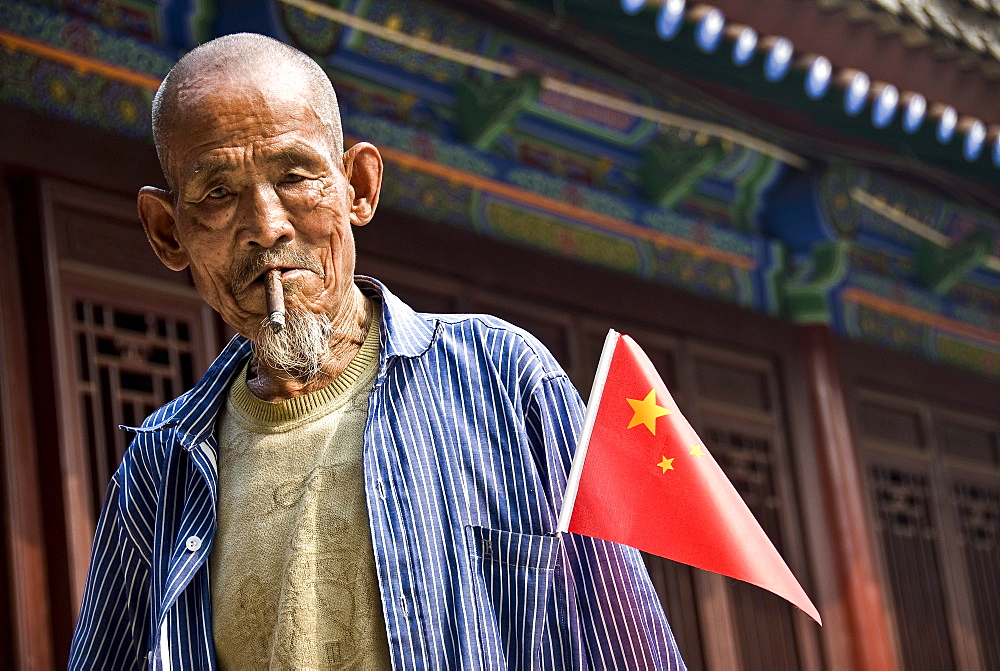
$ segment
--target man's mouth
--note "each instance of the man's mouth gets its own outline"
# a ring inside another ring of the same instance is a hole
[[[265,276],[270,272],[275,270],[279,271],[282,282],[295,280],[303,276],[307,273],[312,273],[322,278],[324,274],[321,264],[304,252],[293,250],[284,250],[280,253],[274,250],[270,250],[259,254],[256,258],[245,259],[234,271],[233,292],[238,293],[249,291],[256,292],[255,285],[263,286]]]
[[[269,266],[262,271],[253,281],[251,284],[263,284],[267,274],[275,269],[279,270],[281,281],[294,279],[303,274],[311,271],[303,268],[297,267]]]

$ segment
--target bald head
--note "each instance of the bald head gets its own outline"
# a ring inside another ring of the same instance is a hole
[[[225,36],[206,42],[188,53],[172,68],[159,87],[152,104],[152,127],[157,154],[165,177],[173,191],[174,184],[170,154],[172,139],[186,120],[198,113],[198,105],[205,91],[216,91],[225,85],[237,90],[255,88],[261,91],[281,89],[287,93],[297,91],[314,110],[329,134],[331,146],[337,155],[343,153],[343,139],[340,115],[336,95],[328,78],[320,66],[307,55],[288,45],[267,36],[249,33],[240,33]]]

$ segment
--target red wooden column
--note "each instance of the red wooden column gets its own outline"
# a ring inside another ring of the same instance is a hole
[[[815,428],[816,450],[824,483],[825,508],[834,537],[831,544],[835,549],[844,609],[848,626],[855,668],[888,670],[896,668],[891,632],[871,541],[860,467],[851,434],[845,397],[833,351],[833,337],[827,325],[809,324],[800,327]]]
[[[30,372],[27,366],[27,344],[25,334],[9,192],[0,183],[0,362],[0,442],[2,446],[8,517],[6,528],[9,556],[10,575],[0,577],[10,581],[11,602],[9,606],[13,623],[16,668],[28,670],[54,669],[52,630],[50,620],[48,585],[35,440],[29,390]]]

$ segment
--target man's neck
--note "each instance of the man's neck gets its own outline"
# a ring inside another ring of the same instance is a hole
[[[320,372],[308,379],[301,379],[283,370],[275,370],[255,358],[251,360],[247,383],[248,388],[256,397],[268,402],[278,402],[323,389],[346,369],[361,347],[373,318],[373,305],[355,286],[346,305],[334,318],[334,334],[329,356],[323,364]]]

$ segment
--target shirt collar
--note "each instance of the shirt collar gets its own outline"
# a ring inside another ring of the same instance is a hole
[[[365,295],[379,299],[382,303],[382,317],[381,348],[383,362],[390,357],[402,357],[411,358],[421,356],[430,348],[437,324],[435,320],[415,312],[401,300],[394,295],[380,282],[373,278],[359,275],[355,277],[355,282]]]
[[[226,346],[191,391],[179,398],[174,410],[164,422],[138,430],[153,431],[171,426],[175,427],[178,439],[184,447],[190,450],[212,436],[217,416],[225,400],[231,379],[242,367],[252,350],[252,343],[238,334]],[[358,275],[354,280],[364,295],[381,299],[382,315],[380,339],[380,375],[385,369],[386,361],[391,357],[419,357],[430,348],[436,328],[436,321],[416,313],[375,278]]]

